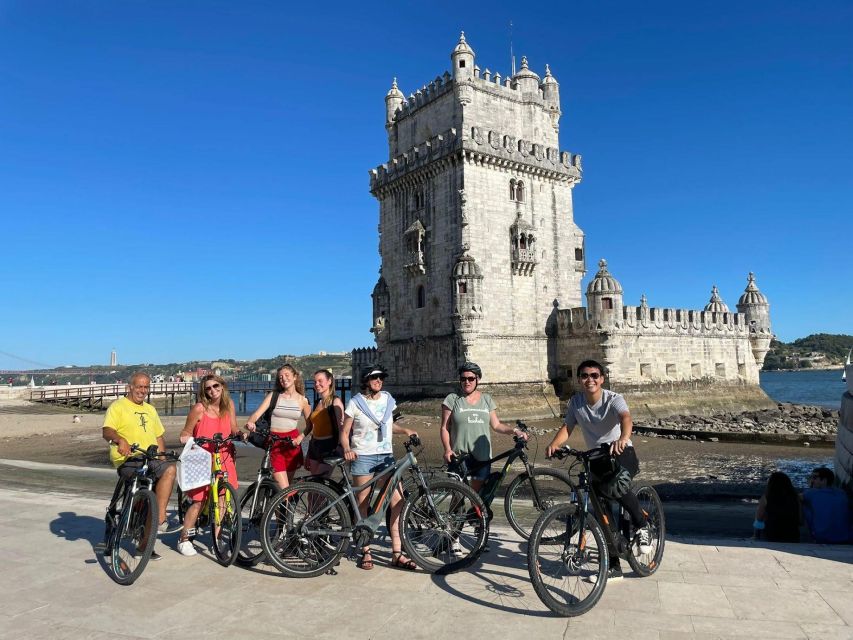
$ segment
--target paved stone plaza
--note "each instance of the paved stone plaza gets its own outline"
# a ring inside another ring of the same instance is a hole
[[[101,537],[103,501],[0,489],[0,556],[2,563],[0,638],[195,638],[202,637],[399,638],[441,638],[462,633],[464,637],[587,638],[716,638],[739,637],[796,638],[853,638],[853,546],[765,545],[746,540],[668,539],[661,571],[650,578],[638,579],[628,574],[624,580],[609,585],[600,603],[589,614],[572,620],[555,617],[541,605],[528,581],[522,545],[509,529],[495,529],[491,551],[472,570],[442,578],[386,568],[387,546],[377,556],[377,568],[367,573],[345,559],[337,575],[305,580],[287,579],[263,564],[256,571],[221,567],[208,556],[185,558],[161,544],[162,561],[150,563],[140,580],[132,587],[120,587],[110,580],[91,549]]]

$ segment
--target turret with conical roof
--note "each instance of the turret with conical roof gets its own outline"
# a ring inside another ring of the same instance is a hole
[[[623,292],[621,284],[608,272],[606,259],[601,259],[598,264],[600,269],[587,287],[586,295],[590,323],[593,327],[613,325],[622,318],[623,310]]]
[[[453,78],[458,81],[463,80],[468,80],[474,78],[475,55],[473,50],[466,41],[463,30],[460,35],[459,41],[451,54],[453,73]]]
[[[521,65],[521,69],[513,76],[513,80],[523,96],[529,97],[534,96],[538,97],[539,93],[540,77],[529,68],[526,56],[522,56]]]
[[[754,273],[750,272],[748,276],[748,283],[746,289],[739,299],[737,305],[738,312],[745,314],[750,330],[750,341],[755,359],[759,369],[762,367],[766,354],[769,349],[772,336],[769,313],[769,303],[766,297],[757,287]]]
[[[716,285],[712,285],[710,302],[705,305],[704,311],[728,313],[729,309],[720,296]]]
[[[390,125],[393,121],[397,110],[400,109],[404,101],[404,94],[398,89],[397,80],[396,76],[393,80],[391,88],[386,95],[385,99],[386,107],[386,126]]]

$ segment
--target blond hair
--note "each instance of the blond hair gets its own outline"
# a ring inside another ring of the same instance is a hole
[[[232,407],[232,402],[226,381],[222,377],[215,374],[207,374],[201,379],[197,394],[197,399],[206,409],[210,407],[211,403],[204,389],[206,382],[211,380],[216,382],[221,385],[222,392],[219,405],[219,413],[220,417],[230,414]]]

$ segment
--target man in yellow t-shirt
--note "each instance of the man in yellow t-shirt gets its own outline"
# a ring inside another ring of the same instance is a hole
[[[132,375],[127,386],[127,395],[113,402],[109,407],[105,416],[102,432],[103,438],[110,443],[110,459],[121,478],[129,479],[142,464],[142,460],[131,455],[131,444],[136,444],[143,449],[155,444],[160,452],[165,452],[164,428],[155,408],[144,401],[150,390],[150,376],[142,371]],[[148,465],[156,480],[154,489],[159,509],[159,522],[162,528],[166,521],[166,510],[173,488],[176,475],[175,464],[162,460],[152,460]]]

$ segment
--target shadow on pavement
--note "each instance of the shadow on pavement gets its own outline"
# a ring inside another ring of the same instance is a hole
[[[73,512],[60,512],[57,518],[50,522],[50,531],[56,536],[69,541],[86,540],[94,550],[97,545],[103,542],[104,528],[104,520],[89,516],[81,516]]]

